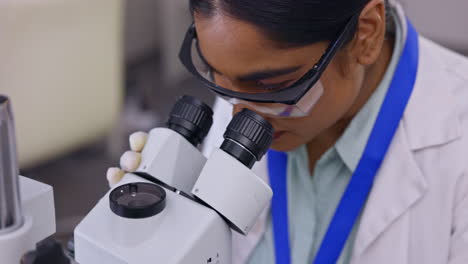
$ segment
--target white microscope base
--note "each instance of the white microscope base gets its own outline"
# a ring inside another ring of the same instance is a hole
[[[24,223],[22,227],[6,235],[0,235],[0,262],[7,264],[19,264],[22,256],[29,251],[35,249],[36,243],[55,233],[56,229],[53,190],[51,186],[47,185],[25,177],[19,176],[20,193],[22,202],[22,207],[24,215]]]

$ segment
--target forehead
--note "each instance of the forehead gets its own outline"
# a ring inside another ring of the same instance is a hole
[[[235,71],[236,75],[243,68],[247,71],[251,69],[273,68],[279,66],[296,66],[300,64],[307,64],[308,61],[320,58],[322,50],[319,45],[314,44],[303,47],[290,48],[286,49],[280,47],[279,43],[270,40],[265,33],[260,30],[257,26],[225,15],[219,14],[208,18],[195,15],[195,23],[200,49],[206,59],[212,66],[221,71]]]
[[[268,39],[258,27],[252,24],[232,17],[228,15],[220,14],[216,14],[208,18],[203,16],[195,15],[194,19],[198,34],[199,33],[206,37],[210,37],[228,41],[236,40],[249,43],[265,44],[272,47],[274,43]]]
[[[232,52],[242,56],[246,53],[253,51],[259,52],[258,48],[262,47],[266,50],[271,51],[275,50],[273,41],[271,41],[255,26],[246,22],[235,19],[225,15],[214,15],[213,17],[207,18],[195,16],[195,25],[200,46],[200,47],[204,48],[205,53],[217,52],[218,50],[222,50],[225,52]]]

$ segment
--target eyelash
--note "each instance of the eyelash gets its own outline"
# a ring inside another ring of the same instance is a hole
[[[287,80],[277,84],[265,84],[260,81],[258,81],[256,82],[257,86],[258,86],[265,90],[271,91],[278,90],[285,87],[287,83],[291,82],[291,80]]]
[[[274,84],[265,84],[261,82],[263,81],[256,81],[255,84],[258,87],[264,90],[269,91],[273,91],[285,88],[286,84],[290,83],[293,80],[287,80],[280,83]],[[215,73],[212,68],[207,65],[207,66],[209,69],[209,74],[212,81],[215,81],[214,74],[215,76]]]

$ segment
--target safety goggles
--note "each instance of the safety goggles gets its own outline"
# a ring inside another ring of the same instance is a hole
[[[211,67],[205,60],[200,51],[196,31],[194,24],[190,26],[186,34],[179,54],[179,58],[184,66],[205,85],[212,91],[233,104],[243,104],[249,106],[252,110],[271,115],[285,117],[297,117],[306,116],[325,91],[320,81],[320,77],[332,59],[347,39],[351,30],[358,21],[359,13],[350,18],[343,30],[339,33],[337,37],[328,47],[317,63],[306,73],[298,80],[291,85],[287,87],[275,90],[263,89],[245,89],[241,92],[224,88],[216,84],[215,75]]]

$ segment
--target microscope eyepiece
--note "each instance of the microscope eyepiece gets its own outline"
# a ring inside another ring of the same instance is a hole
[[[191,143],[195,146],[201,143],[208,133],[213,122],[213,111],[208,105],[193,97],[184,95],[178,100],[173,107],[168,121],[167,122],[167,127],[175,131],[183,136]]]
[[[260,160],[269,148],[272,142],[274,130],[271,124],[262,117],[249,109],[244,109],[236,114],[230,122],[224,135],[225,139],[221,146],[222,149],[237,159],[251,169],[255,162]]]

